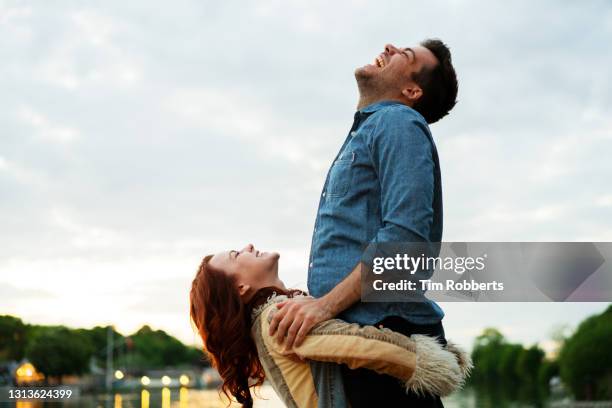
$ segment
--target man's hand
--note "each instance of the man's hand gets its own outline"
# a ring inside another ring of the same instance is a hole
[[[281,343],[284,341],[287,348],[301,345],[306,336],[315,325],[323,321],[334,317],[330,309],[326,304],[324,298],[301,297],[290,299],[279,303],[275,306],[279,309],[270,322],[269,331],[270,337],[276,335],[277,341]]]
[[[293,298],[277,304],[278,311],[271,320],[269,328],[269,335],[274,336],[276,332],[276,338],[280,343],[284,342],[287,348],[301,345],[305,337],[316,324],[334,317],[352,305],[360,299],[361,289],[361,266],[359,262],[348,276],[337,285],[328,293],[321,298],[305,297]]]

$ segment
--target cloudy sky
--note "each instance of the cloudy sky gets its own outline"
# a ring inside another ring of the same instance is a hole
[[[281,252],[281,276],[290,286],[305,286],[308,251],[320,191],[328,167],[350,127],[357,99],[353,69],[372,61],[387,42],[406,47],[433,35],[449,43],[460,80],[459,103],[448,118],[431,127],[442,161],[445,207],[445,241],[612,241],[612,88],[608,74],[612,65],[612,5],[606,1],[525,1],[379,2],[277,1],[231,2],[184,0],[170,3],[145,1],[73,2],[0,1],[0,314],[15,314],[30,322],[84,327],[112,323],[127,334],[146,322],[190,342],[195,341],[187,314],[187,292],[199,260],[205,254],[254,242],[259,248]],[[607,304],[454,304],[445,304],[447,335],[468,346],[485,326],[496,326],[514,341],[544,342],[557,324],[575,325],[585,316],[603,310]]]

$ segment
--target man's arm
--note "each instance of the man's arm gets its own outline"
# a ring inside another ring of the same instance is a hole
[[[295,299],[295,301],[285,301],[275,305],[280,309],[274,316],[270,323],[268,335],[273,336],[278,332],[277,339],[284,339],[284,345],[290,348],[295,345],[297,347],[301,345],[305,337],[315,325],[323,321],[333,318],[359,300],[361,293],[361,262],[350,273],[349,275],[324,296],[320,298]]]

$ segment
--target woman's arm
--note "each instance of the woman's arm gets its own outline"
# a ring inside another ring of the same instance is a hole
[[[308,334],[301,345],[288,348],[268,335],[267,327],[263,327],[262,334],[270,353],[287,358],[298,358],[346,364],[352,369],[365,368],[396,377],[404,382],[406,388],[421,394],[447,395],[463,385],[471,367],[471,362],[467,354],[453,345],[445,348],[433,338],[427,336],[415,335],[408,337],[388,329],[379,329],[373,326],[361,326],[336,319],[321,322]],[[265,320],[264,326],[268,325],[277,309],[271,306],[263,316]]]

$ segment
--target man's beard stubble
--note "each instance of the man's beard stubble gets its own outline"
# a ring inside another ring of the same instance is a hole
[[[380,80],[381,78],[377,75],[372,75],[368,73],[363,69],[357,69],[355,72],[355,76],[360,96],[361,97],[367,97],[369,98],[381,93],[383,87]]]
[[[357,69],[355,72],[355,76],[357,83],[359,94],[358,110],[374,102],[384,99],[384,97],[389,88],[382,75],[372,75],[366,72],[362,69]]]

